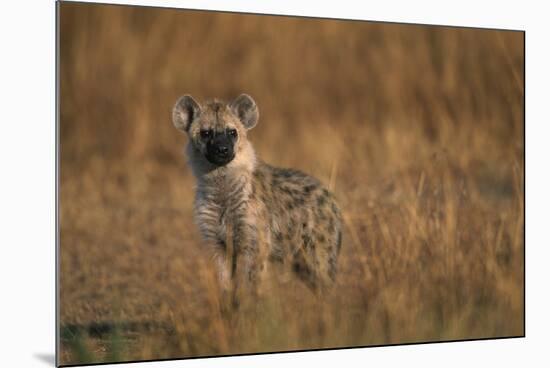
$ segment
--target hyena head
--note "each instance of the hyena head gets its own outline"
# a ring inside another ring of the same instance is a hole
[[[242,94],[232,102],[228,104],[215,100],[205,103],[203,107],[189,95],[185,95],[178,99],[174,107],[172,116],[175,127],[188,135],[190,145],[194,155],[202,156],[211,165],[218,167],[229,165],[248,146],[247,131],[255,126],[259,117],[258,109],[254,100],[246,94]]]

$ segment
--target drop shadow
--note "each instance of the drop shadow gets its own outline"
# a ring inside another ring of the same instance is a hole
[[[55,356],[54,354],[46,353],[35,353],[34,356],[36,359],[41,361],[51,366],[55,367]]]

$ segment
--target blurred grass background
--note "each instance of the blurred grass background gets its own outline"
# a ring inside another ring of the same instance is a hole
[[[524,35],[520,32],[266,16],[61,2],[60,7],[60,262],[61,364],[162,358],[523,335],[524,316],[523,291],[524,227],[524,146],[523,99]],[[260,124],[249,134],[260,157],[274,165],[297,168],[316,176],[335,191],[343,210],[346,225],[337,286],[321,305],[298,283],[282,288],[275,285],[256,313],[244,313],[234,322],[221,318],[215,272],[192,221],[193,179],[181,152],[186,138],[171,126],[171,108],[178,97],[187,92],[199,100],[214,97],[230,100],[243,91],[253,96],[260,107]]]

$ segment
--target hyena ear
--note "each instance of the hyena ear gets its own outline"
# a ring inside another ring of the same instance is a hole
[[[257,124],[259,117],[259,112],[255,102],[248,94],[242,94],[236,98],[230,105],[231,110],[237,115],[246,129],[251,129]]]
[[[184,132],[188,132],[190,126],[193,121],[200,113],[201,109],[199,104],[189,95],[184,95],[178,99],[173,109],[172,114],[172,118],[174,126],[178,129]]]

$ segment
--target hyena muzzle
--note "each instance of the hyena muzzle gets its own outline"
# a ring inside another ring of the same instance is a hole
[[[256,103],[249,95],[243,94],[228,104],[215,99],[200,105],[189,95],[182,96],[173,107],[173,122],[176,128],[186,133],[189,138],[186,150],[188,161],[197,181],[195,204],[195,219],[205,242],[211,249],[217,263],[222,288],[226,291],[232,290],[235,299],[239,289],[251,294],[258,290],[259,282],[268,267],[279,271],[272,277],[281,278],[287,274],[295,274],[311,289],[317,293],[324,290],[334,282],[337,270],[337,261],[342,239],[342,223],[340,211],[332,194],[316,179],[297,170],[276,168],[258,159],[247,137],[248,131],[256,125],[259,115]]]

